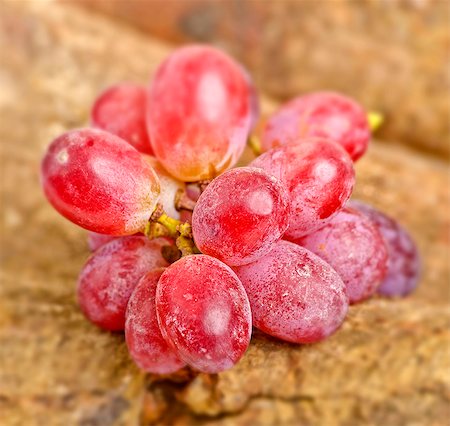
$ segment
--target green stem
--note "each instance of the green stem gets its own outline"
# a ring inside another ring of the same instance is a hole
[[[367,118],[371,131],[374,132],[382,125],[384,121],[384,117],[382,114],[378,112],[372,111],[367,114]]]
[[[254,135],[251,135],[248,139],[247,144],[250,148],[255,156],[259,156],[262,152],[261,147],[261,143],[258,137]]]

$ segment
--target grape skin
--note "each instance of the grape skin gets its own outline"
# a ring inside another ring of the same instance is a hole
[[[417,286],[420,277],[421,265],[419,253],[413,240],[407,231],[396,221],[382,212],[369,205],[353,199],[348,205],[365,215],[375,224],[383,237],[387,247],[388,253],[388,257],[387,272],[385,277],[378,289],[378,293],[384,296],[390,297],[405,296],[411,293]]]
[[[363,108],[353,100],[338,93],[330,92],[317,92],[303,96],[297,97],[281,107],[277,112],[270,117],[265,127],[262,139],[262,148],[266,150],[295,141],[300,138],[311,137],[320,137],[332,140],[341,145],[349,154],[354,162],[366,152],[370,140],[371,134],[366,114]]]
[[[325,225],[340,210],[350,197],[353,190],[355,179],[353,163],[347,153],[338,145],[325,139],[308,138],[267,151],[250,163],[250,166],[260,168],[279,179],[286,187],[290,193],[291,209],[289,227],[284,238],[290,240],[294,240],[310,233]]]
[[[204,255],[190,255],[182,258],[166,269],[159,281],[156,294],[156,305],[158,321],[163,336],[179,357],[190,366],[201,372],[216,373],[231,368],[243,355],[249,344],[251,336],[251,312],[247,296],[241,283],[233,271],[217,259]]]
[[[335,216],[331,221],[318,231],[297,240],[295,242],[318,255],[332,266],[342,278],[345,284],[350,303],[356,303],[368,299],[376,292],[386,273],[388,255],[385,243],[377,227],[367,218],[356,210],[346,207]]]
[[[180,360],[172,349],[167,344],[161,334],[157,320],[156,313],[155,297],[157,284],[160,277],[165,268],[159,268],[149,272],[142,277],[135,288],[129,300],[126,311],[125,334],[126,343],[131,357],[140,368],[147,372],[158,374],[169,374],[174,372],[185,366],[185,363]]]
[[[348,310],[348,299],[345,292],[345,286],[338,274],[326,263],[316,255],[297,245],[286,241],[278,241],[268,255],[253,263],[233,268],[244,286],[250,301],[252,312],[253,324],[262,331],[280,339],[295,343],[312,343],[323,339],[336,331],[342,323]]]
[[[126,308],[130,295],[141,277],[146,273],[156,268],[169,266],[161,254],[161,248],[168,243],[164,239],[150,240],[142,236],[130,236],[116,239],[100,247],[88,260],[80,272],[77,290],[79,305],[86,317],[93,323],[106,330],[117,331],[124,329]]]
[[[245,147],[251,124],[250,91],[248,82],[239,64],[222,52],[210,47],[196,45],[178,49],[161,64],[151,84],[148,101],[147,124],[152,146],[156,157],[172,175],[185,182],[191,182],[213,178],[236,163]]]
[[[249,167],[243,167],[227,171],[212,181],[198,199],[192,218],[192,227],[195,243],[201,252],[215,257],[230,265],[240,265],[249,263],[256,260],[267,253],[275,242],[281,239],[288,226],[289,214],[289,197],[284,187],[274,178],[262,170]]]
[[[158,201],[160,188],[157,176],[138,151],[116,136],[101,130],[91,129],[81,129],[68,132],[55,139],[49,147],[43,159],[41,170],[41,181],[46,196],[55,209],[65,217],[83,228],[99,233],[120,236],[142,232]]]
[[[91,126],[107,131],[118,136],[126,141],[139,151],[143,153],[149,154],[153,153],[147,133],[146,122],[146,113],[147,91],[145,86],[129,83],[122,83],[113,86],[104,91],[96,100],[91,111]]]
[[[96,233],[94,232],[88,231],[87,242],[88,242],[88,246],[91,252],[93,252],[97,250],[97,249],[115,239],[120,238],[120,237]]]

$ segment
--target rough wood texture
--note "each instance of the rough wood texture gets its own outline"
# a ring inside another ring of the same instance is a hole
[[[145,377],[129,362],[122,336],[101,332],[84,320],[76,305],[74,291],[77,274],[88,254],[84,232],[61,218],[45,201],[39,187],[38,169],[41,155],[50,140],[64,130],[85,124],[92,99],[104,86],[122,79],[145,81],[170,48],[126,27],[78,9],[43,1],[11,2],[2,2],[0,36],[1,66],[0,77],[0,133],[2,148],[1,212],[0,361],[0,424],[8,426],[61,425],[103,426],[144,424],[177,425],[358,425],[445,425],[449,416],[450,385],[448,348],[450,344],[448,300],[449,262],[448,220],[449,216],[448,166],[436,160],[419,156],[405,149],[374,143],[368,156],[358,163],[357,195],[401,219],[418,240],[424,259],[424,275],[420,288],[413,297],[400,301],[375,300],[352,308],[348,320],[340,332],[321,344],[301,347],[278,342],[257,333],[246,357],[231,371],[214,376],[196,375],[186,371],[168,378]]]
[[[446,0],[368,0],[350,1],[346,0],[326,1],[295,0],[273,1],[235,0],[220,1],[213,0],[62,0],[75,2],[124,20],[154,35],[177,42],[209,42],[225,48],[247,65],[261,87],[273,96],[285,99],[310,90],[334,89],[350,94],[369,108],[385,113],[386,121],[380,136],[450,158],[449,98],[450,82],[448,68],[450,34],[449,29],[450,9]],[[158,19],[150,19],[157,14]]]

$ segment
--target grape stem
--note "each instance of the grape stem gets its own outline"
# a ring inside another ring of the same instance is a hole
[[[144,233],[149,239],[157,238],[163,236],[173,238],[176,243],[176,248],[181,252],[181,256],[185,256],[193,254],[200,253],[194,242],[191,225],[187,222],[182,223],[182,222],[169,216],[165,213],[162,205],[158,203],[147,224]],[[175,259],[176,256],[173,251],[169,252],[166,248],[167,260]]]
[[[251,135],[248,139],[247,144],[252,151],[255,156],[259,156],[262,152],[261,147],[261,143],[258,137],[254,135]]]
[[[178,211],[182,210],[193,211],[195,206],[196,202],[193,200],[187,195],[185,190],[180,188],[177,192],[175,196],[174,205],[176,210]]]
[[[373,111],[367,114],[367,118],[369,125],[370,131],[374,132],[382,125],[384,121],[384,117],[381,113]]]

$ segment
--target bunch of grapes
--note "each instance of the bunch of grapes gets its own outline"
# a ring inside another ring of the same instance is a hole
[[[297,344],[318,342],[335,332],[345,320],[349,305],[366,300],[377,293],[388,296],[405,296],[418,284],[419,258],[414,242],[397,222],[371,207],[350,199],[355,181],[353,162],[365,153],[377,115],[367,115],[357,103],[338,93],[322,92],[294,98],[266,121],[259,146],[264,152],[245,167],[235,167],[250,138],[255,149],[255,137],[250,134],[259,118],[258,96],[252,81],[242,66],[219,50],[204,46],[189,46],[177,50],[161,64],[149,88],[124,83],[106,90],[92,107],[91,127],[69,131],[52,141],[42,161],[42,186],[49,201],[63,216],[89,231],[88,244],[93,253],[80,272],[77,291],[80,308],[89,320],[106,331],[124,331],[131,358],[146,372],[169,374],[187,365],[198,371],[213,373],[229,369],[243,356],[250,342],[253,326],[274,337]]]

